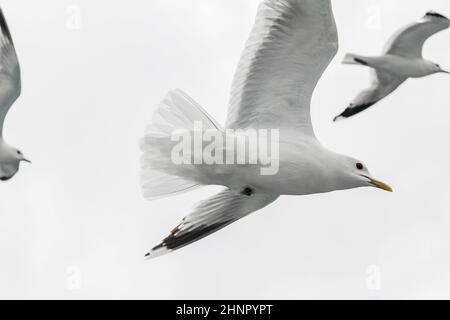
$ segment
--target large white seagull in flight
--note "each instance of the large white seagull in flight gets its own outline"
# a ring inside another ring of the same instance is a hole
[[[204,129],[221,131],[225,130],[196,103],[180,90],[170,92],[160,106],[141,143],[142,153],[142,183],[144,196],[149,199],[185,192],[204,185],[219,185],[227,187],[224,191],[202,202],[157,246],[146,256],[152,258],[180,248],[196,241],[272,203],[282,195],[307,195],[363,187],[376,187],[392,192],[390,187],[372,178],[366,166],[360,161],[328,150],[317,140],[311,123],[310,106],[312,94],[319,80],[338,50],[338,36],[330,0],[265,0],[260,6],[254,27],[242,56],[233,84],[227,125],[226,129],[278,129],[280,133],[279,160],[279,172],[275,175],[260,175],[260,165],[175,165],[171,159],[171,151],[174,143],[170,135],[177,129],[193,130],[194,121],[202,121]]]

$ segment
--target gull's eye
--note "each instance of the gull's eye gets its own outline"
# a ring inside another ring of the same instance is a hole
[[[440,68],[440,65],[438,64],[434,65],[438,68]]]
[[[22,152],[21,151],[17,151],[18,156],[19,155],[22,155]]]
[[[356,166],[357,169],[360,170],[364,170],[364,165],[360,163],[357,163]]]

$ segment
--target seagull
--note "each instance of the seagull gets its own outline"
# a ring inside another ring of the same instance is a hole
[[[282,195],[302,195],[319,194],[362,187],[374,187],[393,192],[391,187],[373,178],[364,162],[326,149],[316,138],[311,121],[310,108],[312,94],[319,80],[338,50],[338,35],[330,0],[265,0],[260,5],[255,24],[239,64],[232,86],[228,118],[225,128],[221,127],[204,109],[185,93],[179,89],[169,92],[156,111],[141,142],[141,180],[144,198],[151,200],[182,193],[207,185],[216,185],[226,187],[220,193],[199,203],[165,239],[147,254],[146,258],[155,258],[193,243],[273,203]],[[222,133],[226,131],[260,129],[279,130],[279,171],[272,175],[262,175],[259,168],[263,165],[246,164],[224,165],[217,164],[175,165],[170,157],[175,143],[171,139],[174,130],[193,130],[195,121],[203,123],[203,129]]]
[[[439,73],[450,73],[442,68],[439,64],[424,59],[422,55],[423,47],[426,41],[433,35],[450,27],[450,20],[446,17],[436,12],[430,11],[420,20],[405,27],[395,34],[389,42],[382,56],[374,57],[368,57],[352,54],[347,54],[343,62],[345,64],[353,64],[365,66],[371,68],[371,84],[369,88],[361,92],[350,104],[344,112],[333,119],[336,121],[351,117],[364,111],[377,103],[392,93],[409,78],[420,78]]]
[[[3,138],[3,129],[6,116],[11,107],[21,94],[21,77],[20,68],[13,41],[1,7],[0,10],[0,26],[1,30],[0,41],[0,181],[8,181],[17,173],[21,162],[31,162],[24,157],[22,152],[11,146],[6,143]]]

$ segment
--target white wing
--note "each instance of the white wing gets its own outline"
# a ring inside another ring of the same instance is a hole
[[[171,232],[171,235],[166,238],[147,255],[148,258],[154,258],[178,249],[197,241],[227,226],[252,213],[265,207],[276,200],[280,196],[256,193],[251,195],[245,190],[241,193],[237,193],[231,190],[224,190],[224,191],[200,203],[193,211],[190,215],[183,219],[182,223]]]
[[[258,127],[267,129],[276,128],[291,128],[310,135],[314,135],[311,123],[310,110],[311,96],[324,71],[338,50],[338,36],[330,0],[265,0],[260,6],[255,25],[248,41],[233,83],[227,124],[228,128],[241,129]]]
[[[11,35],[2,10],[0,9],[0,26],[1,30],[0,41],[0,137],[3,133],[3,127],[5,118],[10,108],[20,95],[21,91],[21,83],[20,68],[13,42]]]
[[[386,97],[397,89],[407,78],[400,78],[388,73],[373,69],[372,72],[372,82],[371,86],[367,89],[361,92],[352,102],[347,109],[334,119],[334,121],[344,118],[349,118],[364,111],[377,103]]]
[[[422,52],[424,44],[431,36],[441,31],[449,28],[450,24],[450,20],[444,16],[434,12],[428,12],[421,20],[402,29],[390,40],[387,46],[386,54],[398,55],[399,56],[411,58],[422,58]]]

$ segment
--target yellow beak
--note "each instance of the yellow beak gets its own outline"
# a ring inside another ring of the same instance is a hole
[[[368,178],[370,183],[374,186],[378,188],[389,192],[393,192],[393,191],[392,187],[384,183],[371,178],[367,177]]]

